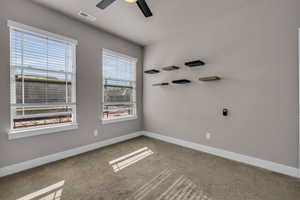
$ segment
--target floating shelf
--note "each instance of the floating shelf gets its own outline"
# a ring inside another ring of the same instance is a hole
[[[206,64],[206,63],[200,60],[194,60],[196,61],[186,62],[185,65],[191,67],[202,66]]]
[[[206,77],[200,77],[199,80],[202,81],[214,81],[221,80],[221,78],[217,76],[210,76]]]
[[[186,84],[191,83],[191,81],[186,79],[179,79],[181,80],[176,80],[172,81],[172,83],[177,84]]]
[[[155,74],[160,73],[160,71],[155,69],[150,69],[152,70],[148,70],[144,71],[144,73],[149,74]]]
[[[166,66],[168,67],[163,67],[162,70],[167,71],[171,71],[180,69],[180,67],[176,66]]]
[[[152,84],[152,86],[166,86],[170,84],[167,82],[164,82],[160,83]]]

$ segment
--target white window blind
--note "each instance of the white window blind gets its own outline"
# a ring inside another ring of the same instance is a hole
[[[60,124],[72,124],[76,122],[76,91],[75,50],[75,44],[68,41],[59,40],[39,33],[34,33],[33,31],[10,26],[10,47],[11,93],[11,130],[29,129],[37,127],[45,127]]]
[[[103,51],[103,108],[103,119],[106,120],[128,117],[136,116],[136,67],[137,59],[115,52],[105,49]]]

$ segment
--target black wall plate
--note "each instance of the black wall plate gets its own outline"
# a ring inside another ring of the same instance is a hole
[[[172,83],[177,84],[186,84],[191,83],[191,81],[186,79],[182,79],[178,80],[173,80]]]
[[[228,112],[229,112],[227,108],[224,108],[222,113],[224,117],[225,116],[228,116]]]
[[[204,62],[200,60],[194,60],[196,61],[186,62],[185,65],[191,67],[201,66],[205,65],[205,62]]]

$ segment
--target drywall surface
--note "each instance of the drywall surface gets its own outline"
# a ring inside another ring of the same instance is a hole
[[[0,92],[0,167],[13,164],[59,152],[111,138],[120,136],[142,130],[142,70],[143,48],[135,44],[104,32],[99,31],[56,12],[45,8],[27,0],[1,0],[0,5]],[[77,130],[12,140],[8,140],[7,133],[10,127],[10,102],[9,98],[10,94],[9,77],[9,30],[7,26],[7,20],[12,20],[58,34],[70,37],[74,39],[78,40],[77,53],[77,112],[79,127]],[[112,124],[102,125],[100,120],[102,92],[102,48],[106,48],[126,54],[133,57],[138,58],[137,75],[138,115],[138,120],[134,120]],[[93,133],[94,129],[99,129],[99,136],[94,137]]]
[[[298,34],[298,29],[300,25],[300,3],[296,0],[266,0],[258,1],[243,1],[240,6],[228,11],[227,14],[211,19],[207,19],[207,23],[178,25],[177,33],[145,48],[144,57],[144,63],[145,69],[158,66],[178,65],[183,69],[176,71],[144,76],[144,125],[146,130],[177,138],[202,144],[294,167],[298,167]],[[179,86],[152,87],[153,82],[170,81],[178,78],[187,78],[192,80],[192,84]],[[202,67],[192,68],[185,67],[183,63],[195,59],[202,59],[208,63]],[[212,82],[200,82],[197,78],[207,75],[219,75],[223,80]],[[229,108],[229,117],[222,116],[222,108]],[[206,139],[206,132],[211,133],[210,141]]]

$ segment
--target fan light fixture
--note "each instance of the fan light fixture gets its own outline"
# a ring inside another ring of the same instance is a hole
[[[126,2],[131,3],[136,3],[140,10],[141,10],[145,17],[150,17],[154,15],[152,13],[146,2],[146,0],[125,0]],[[102,10],[105,9],[117,0],[102,0],[95,6]]]
[[[136,3],[138,1],[136,0],[125,0],[126,2],[131,3]]]

